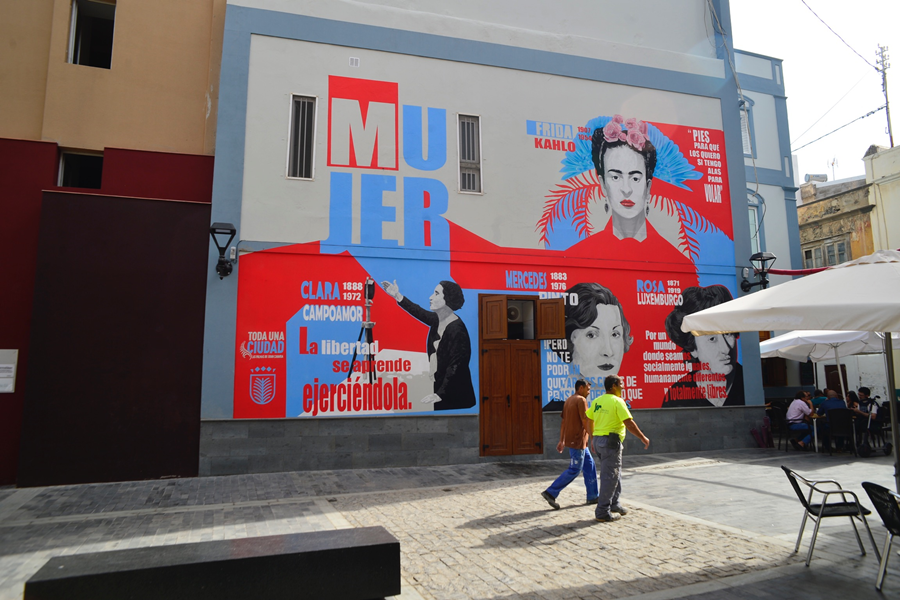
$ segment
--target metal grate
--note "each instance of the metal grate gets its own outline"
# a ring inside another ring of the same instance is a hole
[[[480,149],[480,119],[476,116],[459,115],[459,147],[460,169],[460,190],[467,192],[481,192]]]
[[[291,126],[290,153],[288,173],[288,177],[311,179],[313,174],[314,140],[316,97],[294,96]]]
[[[752,156],[752,147],[750,130],[749,111],[744,109],[740,111],[741,122],[742,142],[744,156]]]

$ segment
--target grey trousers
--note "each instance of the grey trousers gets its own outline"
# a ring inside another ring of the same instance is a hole
[[[604,437],[592,437],[593,448],[598,460],[599,497],[595,512],[597,518],[609,518],[611,508],[619,506],[619,499],[621,492],[621,481],[622,447],[621,443],[618,449],[614,450],[607,449],[608,438]]]

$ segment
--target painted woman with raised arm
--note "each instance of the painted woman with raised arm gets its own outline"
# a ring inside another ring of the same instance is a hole
[[[454,312],[464,305],[465,299],[461,287],[453,281],[440,281],[429,299],[430,310],[426,310],[402,295],[396,281],[392,282],[383,281],[381,284],[386,293],[396,300],[401,308],[420,321],[430,327],[426,344],[431,376],[434,382],[433,393],[420,400],[424,404],[434,404],[434,410],[449,410],[475,407],[476,401],[469,365],[471,355],[471,343],[466,326]]]

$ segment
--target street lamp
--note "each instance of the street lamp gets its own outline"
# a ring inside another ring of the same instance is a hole
[[[742,275],[741,289],[746,293],[751,291],[753,287],[759,286],[763,289],[766,289],[769,283],[767,275],[769,270],[774,263],[777,257],[773,254],[769,252],[760,252],[752,255],[749,259],[754,266],[754,271],[758,278],[757,282],[751,283],[748,279],[750,272],[748,267],[743,268]]]
[[[225,257],[225,251],[231,243],[234,238],[236,233],[236,229],[234,225],[230,223],[215,222],[210,226],[210,234],[217,249],[219,254],[218,262],[216,266],[216,272],[221,279],[231,274],[233,269],[232,262]],[[225,242],[220,244],[220,239]]]

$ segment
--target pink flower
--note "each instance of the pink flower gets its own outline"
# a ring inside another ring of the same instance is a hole
[[[612,122],[622,125],[625,121],[621,114],[617,114],[613,116]]]
[[[618,140],[623,142],[627,141],[628,138],[626,133],[624,132],[620,132],[618,135]]]
[[[638,120],[635,118],[629,118],[624,121],[625,128],[629,130],[636,129],[638,128]]]
[[[627,135],[628,143],[638,151],[642,151],[643,150],[646,139],[642,133],[636,129],[629,130]]]
[[[642,121],[640,121],[639,126],[639,132],[645,136],[648,136],[648,126],[646,122]]]
[[[612,142],[616,141],[621,133],[621,126],[614,121],[610,121],[603,129],[603,133],[604,137],[607,142]]]

